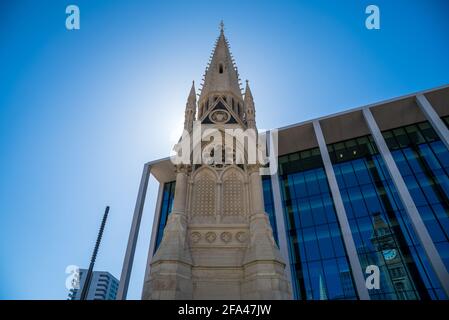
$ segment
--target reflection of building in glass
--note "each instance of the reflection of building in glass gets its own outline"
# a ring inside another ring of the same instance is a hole
[[[262,177],[264,208],[272,228],[275,241],[287,263],[286,273],[291,283],[294,298],[306,300],[337,299],[447,299],[449,294],[449,131],[449,86],[447,86],[281,128],[278,132],[278,171],[276,175]],[[161,183],[152,235],[149,262],[161,243],[167,220],[172,210],[176,178],[173,164],[168,158],[151,162],[151,174]],[[373,264],[381,268],[380,289],[368,290],[365,285],[365,268]],[[197,194],[195,206],[207,206],[216,200]],[[216,103],[213,99],[193,108],[201,113],[209,107],[208,103]],[[247,114],[236,104],[237,113],[245,120]],[[205,190],[214,185],[206,181],[200,187]],[[224,116],[218,113],[210,121],[218,121]],[[201,233],[194,233],[193,241],[200,241]],[[147,266],[147,281],[151,269]]]
[[[348,271],[342,271],[340,274],[340,280],[343,290],[343,295],[341,298],[337,297],[334,299],[344,299],[344,297],[350,296],[353,289],[352,278],[351,273],[348,269]]]
[[[396,299],[403,300],[416,299],[415,289],[412,282],[410,280],[404,257],[397,243],[394,234],[380,213],[375,213],[373,219],[373,233],[371,239],[372,244],[377,252],[377,259],[376,263],[385,271],[382,274],[387,280],[382,283],[380,291],[384,291],[383,287],[387,286],[389,292],[395,293]]]

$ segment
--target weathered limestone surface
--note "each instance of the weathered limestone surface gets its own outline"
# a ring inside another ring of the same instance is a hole
[[[273,237],[273,233],[264,206],[262,183],[258,164],[249,164],[245,161],[242,165],[209,163],[198,166],[184,165],[175,167],[177,173],[174,203],[166,225],[161,243],[150,263],[150,273],[146,274],[142,299],[291,299],[291,286],[285,275],[285,265]],[[206,73],[203,89],[197,104],[194,86],[193,85],[186,105],[184,129],[192,133],[193,121],[212,124],[225,136],[224,128],[256,129],[255,112],[253,97],[247,83],[244,100],[239,88],[237,71],[232,62],[227,42],[222,29],[216,45],[211,63]],[[235,156],[235,149],[230,149]]]

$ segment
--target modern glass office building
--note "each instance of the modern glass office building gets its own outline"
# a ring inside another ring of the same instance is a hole
[[[278,129],[278,170],[276,175],[262,177],[265,208],[273,229],[273,235],[287,264],[287,274],[291,281],[294,297],[301,300],[346,299],[425,300],[448,299],[449,281],[449,85],[285,127]],[[169,158],[148,163],[152,174],[160,183],[159,193],[149,253],[154,253],[160,242],[174,196],[174,175]],[[368,289],[365,283],[367,266],[379,267],[380,279],[379,288]]]

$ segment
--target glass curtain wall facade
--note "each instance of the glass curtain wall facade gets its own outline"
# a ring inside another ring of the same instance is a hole
[[[403,178],[427,229],[447,269],[449,269],[449,152],[428,122],[420,123],[383,132],[384,137]]]
[[[153,254],[155,253],[162,239],[164,231],[165,225],[166,225],[168,216],[172,209],[174,197],[176,182],[172,181],[173,182],[168,182],[164,184],[163,189],[163,193],[161,201],[161,207],[159,215],[159,222],[157,230],[156,241],[155,248]]]
[[[264,205],[265,211],[268,215],[271,226],[273,230],[273,236],[275,240],[277,245],[279,246],[276,221],[274,205],[273,193],[272,189],[271,178],[271,176],[262,176],[263,195],[264,199]]]
[[[367,136],[330,145],[328,148],[339,188],[341,193],[359,259],[363,271],[369,265],[377,265],[380,270],[380,289],[369,290],[371,299],[436,299],[445,297],[442,290],[413,231],[385,165],[371,137]]]
[[[354,284],[335,211],[319,150],[318,148],[279,157],[279,175],[282,200],[284,211],[293,283],[292,284],[295,298],[303,300],[351,299],[357,299]]]

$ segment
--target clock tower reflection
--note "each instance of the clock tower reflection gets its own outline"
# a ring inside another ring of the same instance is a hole
[[[392,299],[405,300],[414,300],[419,298],[415,295],[416,289],[410,279],[409,272],[406,265],[404,257],[397,243],[398,243],[393,233],[381,214],[376,212],[372,217],[373,221],[373,232],[371,238],[370,237],[371,242],[376,249],[376,259],[381,272],[381,291],[394,292],[396,296]],[[388,287],[388,289],[382,288],[383,285]]]

